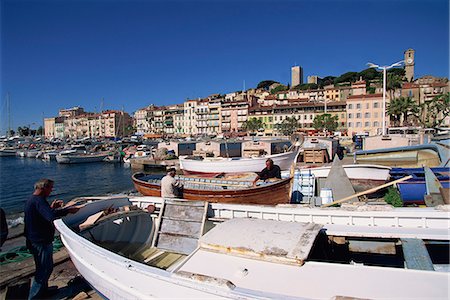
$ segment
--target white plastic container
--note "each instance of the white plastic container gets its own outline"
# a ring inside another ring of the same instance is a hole
[[[333,202],[333,200],[332,189],[328,188],[321,188],[320,192],[320,196],[322,201],[322,205],[327,204]]]

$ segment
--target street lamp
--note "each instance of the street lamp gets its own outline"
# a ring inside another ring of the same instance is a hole
[[[369,62],[366,64],[370,67],[368,68],[373,68],[383,70],[383,95],[382,112],[383,110],[382,119],[382,135],[386,134],[386,123],[385,119],[386,113],[386,71],[391,68],[400,66],[405,62],[402,60],[400,61],[395,63],[390,65],[391,66],[380,66]]]

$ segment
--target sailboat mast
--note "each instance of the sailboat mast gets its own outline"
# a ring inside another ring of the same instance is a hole
[[[6,135],[8,136],[6,137],[10,137],[11,133],[11,126],[10,109],[10,97],[9,92],[7,92],[6,103],[7,107],[8,123],[8,130]]]

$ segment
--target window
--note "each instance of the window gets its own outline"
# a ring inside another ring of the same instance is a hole
[[[375,112],[374,115],[375,118],[378,118],[378,112]]]
[[[356,118],[359,118],[357,119],[361,118],[361,113],[357,113],[356,116]]]
[[[379,122],[378,121],[374,121],[373,124],[374,127],[378,127],[379,126]]]
[[[361,122],[356,122],[356,127],[361,127]]]
[[[369,109],[369,103],[366,103],[366,109]]]
[[[365,122],[365,125],[363,126],[368,127],[370,126],[370,122]]]
[[[348,125],[348,127],[353,127],[353,123],[351,122],[349,122]]]
[[[356,109],[361,109],[361,104],[359,103],[357,104],[356,105]]]
[[[353,109],[353,104],[348,104],[348,109]]]
[[[341,114],[341,117],[342,119],[345,118],[345,114]]]
[[[373,108],[378,108],[379,107],[379,103],[378,102],[374,102],[373,104]]]
[[[307,115],[304,115],[304,120],[307,120]]]
[[[364,115],[365,118],[370,118],[370,113],[366,112]]]
[[[310,120],[312,120],[313,119],[313,115],[310,115]]]
[[[349,119],[353,118],[353,114],[351,113],[349,113],[348,116]]]

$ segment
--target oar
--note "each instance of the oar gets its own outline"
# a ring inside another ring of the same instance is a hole
[[[333,202],[322,205],[321,207],[327,207],[344,202],[356,197],[363,196],[361,195],[369,194],[381,189],[407,180],[413,177],[410,175],[400,179],[390,182],[374,188],[361,192],[355,194],[341,199]]]

